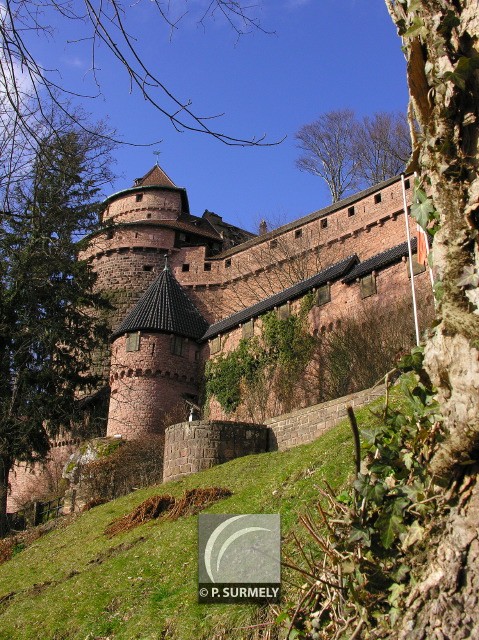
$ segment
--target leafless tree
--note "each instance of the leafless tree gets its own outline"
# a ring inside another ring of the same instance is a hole
[[[354,134],[356,123],[354,112],[348,109],[326,112],[315,121],[302,127],[297,133],[298,146],[303,153],[296,162],[299,169],[316,175],[325,180],[331,193],[332,202],[337,202],[346,194],[355,190],[358,185],[358,164],[354,157]]]
[[[361,181],[367,186],[372,186],[382,181],[400,174],[405,168],[411,153],[411,136],[406,115],[401,113],[378,112],[371,117],[367,116],[359,123],[355,130],[355,137],[353,151],[356,160]]]
[[[334,203],[359,188],[371,186],[397,175],[404,170],[411,152],[411,143],[409,125],[406,117],[399,113],[380,112],[358,121],[353,111],[346,109],[326,113],[312,123],[302,127],[296,135],[300,148],[304,152],[297,161],[298,168],[323,178],[326,182],[331,194]]]

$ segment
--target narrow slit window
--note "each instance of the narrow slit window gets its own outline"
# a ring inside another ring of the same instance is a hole
[[[379,193],[374,195],[374,200],[375,204],[379,204],[381,202],[382,198],[382,197],[381,193]]]
[[[355,215],[355,208],[356,207],[352,206],[348,208],[348,217],[351,217]]]
[[[328,220],[329,219],[325,218],[321,220],[321,228],[324,229],[328,227]]]

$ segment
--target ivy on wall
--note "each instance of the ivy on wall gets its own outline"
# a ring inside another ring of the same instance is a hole
[[[262,317],[262,334],[249,339],[242,339],[236,349],[226,354],[221,354],[215,359],[207,362],[205,372],[206,398],[214,396],[226,413],[230,414],[237,410],[247,394],[262,381],[267,380],[272,386],[273,391],[283,397],[292,393],[296,384],[313,356],[315,341],[308,331],[307,316],[314,302],[314,297],[312,293],[303,299],[298,315],[291,315],[286,318],[280,318],[273,310]]]

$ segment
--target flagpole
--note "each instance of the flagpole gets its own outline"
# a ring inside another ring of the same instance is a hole
[[[412,296],[414,321],[416,336],[416,343],[419,347],[420,342],[420,338],[418,322],[415,290],[413,266],[412,261],[412,254],[411,239],[408,218],[408,209],[406,197],[405,180],[404,174],[402,172],[401,178],[403,201],[403,206],[404,210],[407,240],[408,247],[410,275]]]

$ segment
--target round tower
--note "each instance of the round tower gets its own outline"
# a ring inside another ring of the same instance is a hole
[[[120,435],[128,439],[134,439],[148,433],[159,433],[163,427],[163,417],[185,399],[197,403],[199,346],[198,341],[204,334],[208,325],[166,265],[161,274],[150,286],[113,334],[110,375],[111,393],[107,432],[109,436]]]
[[[81,259],[89,260],[97,276],[96,289],[107,296],[113,307],[109,317],[109,324],[112,329],[123,319],[128,311],[155,278],[161,270],[165,253],[169,253],[175,245],[176,235],[175,225],[182,215],[189,215],[189,205],[185,189],[177,187],[161,168],[156,165],[142,178],[135,180],[134,186],[107,197],[101,219],[101,229],[90,236],[88,246],[80,255]]]

